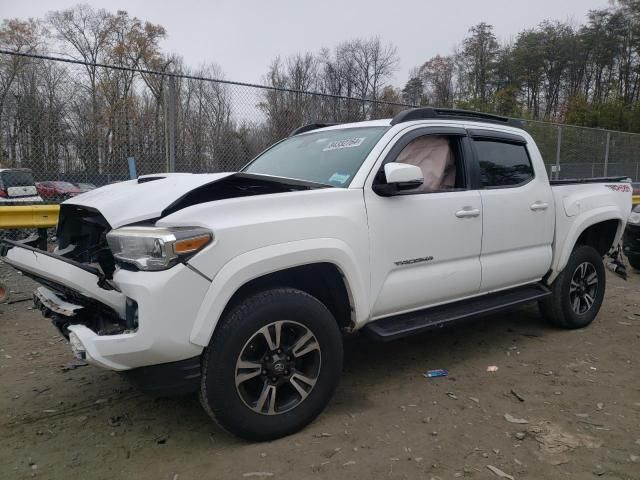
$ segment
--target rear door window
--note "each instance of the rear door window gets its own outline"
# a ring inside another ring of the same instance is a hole
[[[522,185],[534,178],[533,167],[525,145],[494,140],[476,139],[474,143],[476,155],[480,168],[482,188],[504,188]]]

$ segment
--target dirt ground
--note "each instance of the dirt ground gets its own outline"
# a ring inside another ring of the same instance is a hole
[[[393,343],[381,345],[357,334],[345,340],[345,372],[333,402],[315,422],[297,434],[271,443],[247,443],[222,432],[206,415],[195,398],[153,399],[140,394],[115,373],[88,366],[66,371],[61,368],[73,360],[70,350],[50,323],[30,307],[32,283],[0,264],[0,278],[13,290],[11,304],[0,304],[0,478],[165,479],[365,479],[378,478],[403,479],[500,478],[501,472],[519,479],[640,479],[640,276],[637,272],[626,282],[610,274],[605,304],[593,325],[582,331],[564,331],[545,326],[534,306]],[[449,377],[428,379],[422,375],[427,369],[447,368]],[[486,370],[492,364],[499,368],[494,373]]]

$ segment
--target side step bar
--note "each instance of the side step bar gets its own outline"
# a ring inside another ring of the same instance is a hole
[[[550,290],[545,285],[536,283],[457,302],[381,319],[370,323],[362,329],[377,340],[388,341],[423,332],[430,329],[441,327],[450,322],[473,318],[493,313],[519,305],[539,300],[551,294]]]

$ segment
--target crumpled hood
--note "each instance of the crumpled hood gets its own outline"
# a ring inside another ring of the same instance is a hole
[[[128,224],[159,217],[164,210],[178,199],[196,188],[216,181],[234,174],[236,172],[226,172],[211,174],[168,173],[144,176],[136,180],[125,181],[105,186],[82,194],[65,201],[64,204],[76,205],[91,208],[100,212],[113,229]]]

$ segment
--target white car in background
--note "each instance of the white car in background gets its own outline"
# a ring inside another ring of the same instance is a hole
[[[199,392],[204,409],[226,429],[247,439],[268,440],[293,433],[312,421],[326,406],[338,383],[343,361],[342,333],[361,330],[380,340],[390,340],[525,303],[538,302],[544,317],[562,328],[584,328],[595,319],[604,298],[606,277],[603,258],[620,240],[631,209],[631,186],[625,177],[549,182],[542,157],[532,137],[510,119],[480,113],[434,109],[413,109],[391,119],[328,126],[317,124],[302,127],[258,156],[240,172],[211,174],[157,174],[106,186],[65,201],[61,207],[57,250],[50,254],[7,239],[0,246],[0,258],[44,285],[35,292],[34,302],[70,342],[73,353],[100,367],[125,373],[143,387],[158,394]]]

